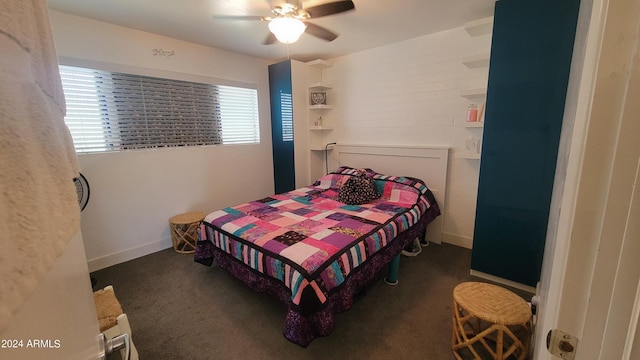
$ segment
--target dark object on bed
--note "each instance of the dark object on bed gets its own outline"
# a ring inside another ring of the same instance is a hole
[[[358,291],[365,287],[403,248],[417,237],[423,239],[427,224],[440,215],[440,210],[431,192],[421,180],[407,177],[385,176],[368,169],[364,172],[348,167],[341,167],[310,186],[213,212],[206,217],[201,228],[201,237],[196,250],[195,261],[207,265],[216,264],[247,284],[254,290],[274,296],[289,307],[283,332],[288,340],[305,347],[316,337],[329,335],[334,327],[334,314],[350,309]],[[350,205],[336,200],[342,186],[355,177],[364,177],[371,181],[379,198],[364,204]]]
[[[364,204],[379,198],[381,195],[377,192],[376,187],[371,178],[365,176],[367,172],[363,171],[359,171],[355,176],[351,176],[341,187],[335,200],[350,205],[359,205]]]

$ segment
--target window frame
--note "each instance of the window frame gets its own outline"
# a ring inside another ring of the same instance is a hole
[[[126,149],[112,149],[81,151],[75,150],[80,155],[85,154],[106,153],[162,149],[193,147],[234,146],[243,146],[260,145],[262,138],[260,112],[260,95],[257,84],[187,73],[175,72],[171,71],[138,67],[119,64],[113,64],[104,62],[66,57],[58,57],[59,65],[66,66],[84,68],[102,71],[119,73],[178,81],[189,82],[221,86],[227,86],[255,90],[256,94],[256,120],[255,124],[256,130],[256,142],[225,143],[200,145],[184,145],[156,146],[142,148]]]

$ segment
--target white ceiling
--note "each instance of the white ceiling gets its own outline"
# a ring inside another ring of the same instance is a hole
[[[259,21],[214,19],[211,15],[247,15],[270,16],[270,3],[277,5],[285,0],[48,0],[50,9],[204,45],[271,60],[279,60],[289,58],[305,61],[321,58],[327,59],[460,26],[469,21],[492,16],[495,0],[353,0],[356,10],[311,20],[314,24],[322,26],[340,35],[335,41],[327,42],[306,34],[297,42],[288,46],[277,42],[271,46],[262,44],[268,33],[268,23]],[[304,8],[334,1],[330,0],[302,0]]]

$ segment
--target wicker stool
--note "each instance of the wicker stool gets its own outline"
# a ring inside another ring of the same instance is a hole
[[[466,347],[477,360],[489,358],[499,360],[505,359],[512,355],[520,360],[525,359],[528,354],[530,334],[531,334],[530,321],[532,315],[530,307],[523,299],[507,289],[494,285],[476,282],[465,282],[456,286],[453,292],[453,314],[452,349],[455,356],[459,360],[463,359],[458,352]],[[478,345],[483,344],[484,349]],[[482,352],[482,357],[478,352]]]
[[[198,238],[198,228],[202,220],[205,218],[206,214],[201,212],[189,212],[187,213],[180,214],[169,218],[170,229],[174,250],[179,253],[191,253],[195,252],[196,245]]]

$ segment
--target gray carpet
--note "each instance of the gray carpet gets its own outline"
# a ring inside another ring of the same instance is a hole
[[[215,359],[403,359],[455,359],[450,350],[452,293],[454,287],[462,281],[481,281],[469,275],[471,252],[467,249],[445,244],[439,245],[432,244],[416,257],[402,257],[398,285],[390,286],[380,280],[373,283],[357,300],[350,311],[336,315],[336,328],[330,336],[315,339],[306,349],[288,341],[282,334],[285,306],[267,296],[253,292],[242,283],[214,265],[210,268],[193,262],[192,255],[175,253],[171,248],[98,271],[91,274],[97,281],[96,289],[112,284],[131,325],[133,339],[142,360]],[[530,300],[530,294],[519,292],[525,299]]]

